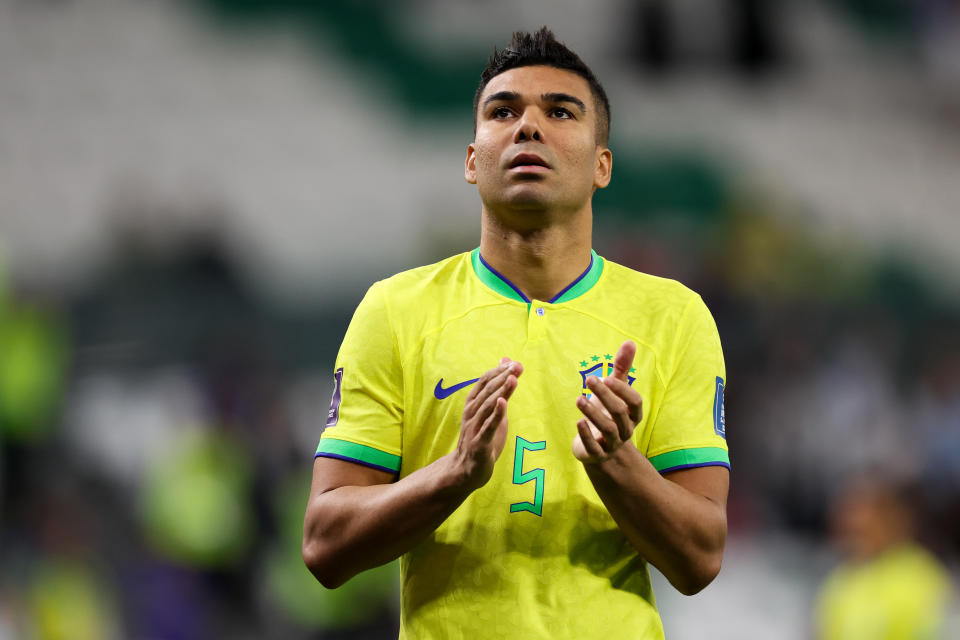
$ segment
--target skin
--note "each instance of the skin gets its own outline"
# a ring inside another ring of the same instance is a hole
[[[544,65],[512,69],[491,79],[480,98],[475,139],[467,148],[465,179],[476,185],[482,201],[481,253],[488,262],[533,300],[548,300],[587,269],[590,259],[593,192],[610,184],[613,154],[598,140],[596,107],[587,81],[573,73]],[[466,400],[457,447],[453,452],[400,480],[388,473],[332,458],[317,457],[304,526],[303,557],[310,570],[327,587],[337,587],[358,572],[400,557],[436,529],[472,492],[486,484],[504,447],[507,431],[507,406],[524,370],[521,363],[504,358],[474,385]],[[629,440],[642,415],[642,398],[626,381],[637,347],[629,340],[617,350],[614,374],[604,379],[588,378],[593,397],[572,399],[584,417],[571,427],[572,449],[611,515],[637,552],[659,569],[681,593],[693,594],[705,587],[719,572],[726,535],[726,505],[729,477],[724,467],[700,467],[661,475]],[[520,153],[537,155],[548,167],[511,166]]]
[[[465,180],[476,185],[482,201],[480,250],[485,259],[532,299],[548,300],[589,267],[592,236],[592,195],[597,188],[605,188],[611,180],[612,152],[597,142],[596,108],[587,81],[574,73],[546,66],[531,66],[510,70],[491,79],[480,98],[475,141],[468,146],[465,164]],[[518,153],[536,153],[551,166],[547,171],[529,172],[508,169],[511,162]],[[553,94],[565,94],[578,99],[585,109],[574,103],[542,99]],[[505,92],[518,94],[516,99],[489,99]]]
[[[830,509],[834,541],[845,553],[851,562],[860,563],[873,559],[888,550],[911,540],[913,536],[912,523],[908,507],[892,488],[875,479],[863,476],[844,487]]]

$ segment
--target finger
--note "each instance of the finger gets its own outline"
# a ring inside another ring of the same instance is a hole
[[[502,397],[498,397],[493,405],[493,409],[481,427],[478,436],[483,442],[489,442],[495,436],[499,426],[505,417],[507,408],[507,403],[506,399]]]
[[[477,384],[473,386],[468,397],[475,397],[493,379],[502,374],[505,370],[510,369],[513,362],[509,357],[504,356],[500,360],[497,366],[486,371],[479,379]]]
[[[624,381],[627,381],[629,372],[633,365],[633,361],[636,353],[636,345],[633,341],[627,340],[619,347],[614,360],[614,370],[612,375]]]
[[[620,440],[619,433],[619,428],[612,418],[606,415],[602,407],[598,401],[590,400],[583,396],[577,399],[577,406],[584,415],[595,427],[601,431],[608,446],[606,449],[609,450],[616,448],[615,443]]]
[[[496,402],[503,390],[502,385],[497,385],[496,389],[492,391],[482,399],[482,403],[479,399],[475,401],[475,406],[471,409],[472,413],[468,414],[465,410],[465,415],[469,416],[468,424],[472,425],[474,433],[479,433],[495,408]]]
[[[474,412],[495,392],[500,388],[505,380],[511,375],[517,376],[522,370],[522,366],[518,363],[512,361],[508,361],[494,369],[491,378],[488,379],[483,389],[478,390],[476,395],[470,400],[471,404],[465,405],[465,410]]]
[[[616,425],[619,433],[620,440],[625,441],[632,435],[635,425],[631,420],[627,403],[613,392],[604,382],[592,377],[588,382],[588,386],[609,414]]]
[[[478,413],[479,426],[478,435],[484,438],[492,437],[506,412],[507,402],[518,384],[516,376],[510,376],[500,388],[486,400]]]
[[[591,431],[588,420],[581,418],[577,423],[577,430],[585,451],[593,458],[604,457],[605,451]]]
[[[472,387],[466,398],[466,404],[469,405],[472,400],[481,392],[492,377],[503,371],[506,365],[506,358],[502,358],[499,364],[495,367],[484,372],[478,380]]]
[[[638,424],[642,418],[642,398],[640,394],[628,384],[618,378],[609,376],[603,380],[603,384],[625,403],[628,409],[628,414],[634,425]]]

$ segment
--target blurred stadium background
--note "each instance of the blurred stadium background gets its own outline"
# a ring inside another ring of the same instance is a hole
[[[614,169],[613,186],[597,195],[595,246],[602,255],[640,270],[676,278],[702,293],[718,322],[728,366],[727,408],[733,477],[725,570],[701,595],[685,600],[657,578],[667,638],[811,638],[817,587],[839,560],[830,537],[830,500],[849,472],[865,471],[915,482],[920,539],[956,572],[960,533],[960,4],[954,0],[692,0],[317,2],[285,0],[0,0],[0,638],[395,638],[396,568],[370,572],[332,593],[313,581],[299,559],[301,525],[313,455],[332,389],[332,363],[352,311],[371,281],[477,245],[480,201],[461,173],[471,129],[470,98],[487,55],[513,31],[547,24],[592,66],[612,96]]]

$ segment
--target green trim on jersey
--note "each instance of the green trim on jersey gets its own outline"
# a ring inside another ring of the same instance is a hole
[[[662,472],[678,468],[701,466],[718,465],[730,467],[728,451],[718,447],[703,447],[678,450],[654,456],[648,459],[658,471]]]
[[[375,448],[343,440],[331,438],[322,438],[319,443],[316,454],[321,455],[325,454],[343,459],[347,459],[399,473],[401,462],[401,456],[390,454]]]
[[[470,257],[474,272],[484,285],[503,296],[516,301],[529,304],[512,285],[501,276],[491,270],[480,258],[479,246],[471,252]],[[581,296],[592,288],[597,282],[602,274],[604,267],[604,259],[591,249],[592,260],[590,268],[557,297],[548,302],[557,303],[567,302]]]
[[[550,302],[557,303],[567,302],[582,295],[591,289],[599,279],[602,274],[604,267],[604,260],[595,251],[591,250],[591,254],[593,259],[589,271],[577,282],[560,296]]]
[[[523,303],[527,302],[508,284],[483,264],[480,259],[479,247],[471,251],[471,261],[475,272],[479,279],[488,287],[497,293],[503,296]]]

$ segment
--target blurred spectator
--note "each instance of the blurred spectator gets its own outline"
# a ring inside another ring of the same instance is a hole
[[[278,481],[272,500],[279,529],[278,534],[264,558],[259,581],[266,618],[271,621],[271,628],[288,629],[288,638],[295,631],[311,631],[323,638],[391,638],[397,636],[399,629],[399,565],[394,562],[359,574],[338,589],[330,590],[323,587],[304,565],[301,555],[304,506],[309,495],[310,469],[305,467]]]
[[[913,433],[919,443],[925,503],[937,525],[938,542],[956,545],[960,544],[960,334],[955,323],[952,328],[934,331],[928,336],[926,361],[919,377],[920,382],[911,406],[914,423]]]
[[[23,443],[36,443],[51,433],[60,403],[68,357],[68,341],[64,326],[55,311],[22,302],[12,302],[6,305],[0,298],[0,438]]]
[[[901,485],[878,472],[858,477],[843,486],[833,503],[831,518],[835,538],[846,559],[828,578],[821,589],[817,611],[817,628],[819,640],[906,640],[920,638],[945,638],[945,624],[952,591],[948,573],[938,560],[914,541],[913,501]]]
[[[254,519],[250,501],[251,477],[249,451],[225,434],[208,430],[186,435],[169,454],[152,465],[141,498],[141,511],[145,537],[160,554],[187,567],[214,568],[229,567],[241,562],[248,552],[254,535]]]
[[[25,626],[26,638],[33,640],[110,640],[121,637],[114,595],[89,566],[57,558],[45,558],[38,564],[32,576],[27,595],[28,619]]]

